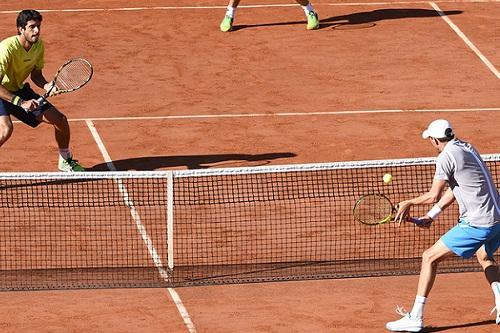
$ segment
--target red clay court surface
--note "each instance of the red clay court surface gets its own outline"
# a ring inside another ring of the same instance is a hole
[[[428,142],[419,138],[423,128],[434,118],[449,118],[460,138],[472,141],[483,154],[499,153],[500,99],[500,43],[499,28],[500,5],[499,1],[354,3],[326,1],[313,1],[322,23],[319,31],[306,31],[304,15],[298,6],[268,6],[293,2],[243,2],[237,13],[234,32],[225,35],[217,29],[226,5],[225,1],[64,1],[23,1],[24,8],[45,9],[42,35],[46,45],[46,74],[48,78],[67,57],[84,56],[95,65],[95,78],[82,91],[52,99],[71,121],[74,156],[91,170],[106,170],[103,146],[118,170],[156,170],[284,164],[432,156],[436,154]],[[385,322],[396,319],[395,304],[411,306],[415,294],[417,276],[351,279],[185,288],[176,289],[190,319],[183,319],[168,289],[86,290],[0,293],[2,300],[0,326],[1,332],[189,332],[189,321],[197,332],[383,332]],[[426,308],[426,323],[428,332],[491,332],[497,329],[489,312],[493,306],[492,292],[481,273],[439,275]],[[47,125],[34,130],[16,122],[13,136],[2,148],[0,163],[2,171],[56,171],[57,154],[52,131]],[[5,0],[0,3],[0,38],[15,34],[15,15],[20,9],[18,1]],[[104,145],[98,147],[96,133]],[[445,21],[436,10],[447,14]]]

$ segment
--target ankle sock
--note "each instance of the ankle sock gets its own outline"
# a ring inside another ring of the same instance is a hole
[[[59,155],[65,160],[66,160],[72,156],[71,153],[70,149],[66,148],[68,149],[59,149]]]
[[[310,12],[314,12],[314,9],[311,3],[310,2],[305,6],[301,6],[303,9],[306,15],[307,16]]]
[[[234,19],[235,14],[236,10],[236,8],[234,7],[228,6],[226,12],[226,16],[228,16]]]
[[[426,297],[417,295],[412,309],[410,313],[410,317],[413,318],[419,319],[423,317],[424,308],[426,301]]]
[[[500,282],[493,282],[491,285],[495,298],[495,302],[497,307],[500,306]]]

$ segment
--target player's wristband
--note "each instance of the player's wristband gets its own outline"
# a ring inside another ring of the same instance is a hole
[[[11,103],[17,106],[21,106],[21,104],[25,101],[22,98],[16,95],[15,94],[11,100]]]
[[[435,220],[439,215],[442,211],[442,210],[436,203],[427,213],[426,215],[432,219]]]

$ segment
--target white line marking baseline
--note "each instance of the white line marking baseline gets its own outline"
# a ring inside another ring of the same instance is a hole
[[[39,9],[39,11],[43,13],[52,12],[93,12],[116,11],[137,11],[160,10],[195,10],[218,9],[225,9],[228,5],[219,5],[217,6],[163,6],[141,7],[129,7],[107,8],[96,8],[52,9]],[[314,6],[374,6],[400,4],[426,4],[429,2],[424,0],[420,1],[392,1],[370,2],[320,3]],[[261,8],[284,7],[295,7],[299,4],[264,4],[260,5],[245,5],[237,6],[240,8]],[[498,3],[500,0],[442,0],[438,3]],[[17,14],[22,8],[15,10],[1,10],[0,14]]]
[[[261,113],[239,114],[225,114],[203,115],[188,115],[144,116],[114,117],[80,118],[68,119],[69,122],[118,121],[143,121],[147,120],[180,119],[202,119],[225,118],[241,118],[264,117],[279,117],[302,116],[300,117],[315,116],[344,115],[371,114],[381,114],[385,113],[389,114],[400,113],[420,113],[433,112],[437,113],[450,112],[500,112],[500,107],[494,108],[469,108],[431,109],[398,109],[376,110],[333,111],[315,112],[297,112],[275,113]],[[12,123],[22,123],[18,120],[13,120]]]
[[[440,8],[437,4],[433,2],[428,2],[438,13],[441,17],[452,29],[465,43],[480,59],[496,77],[500,80],[500,73],[494,66],[481,52],[468,38],[452,21]]]
[[[147,247],[149,253],[162,278],[168,282],[169,279],[167,271],[163,268],[163,264],[151,239],[147,233],[146,229],[141,220],[141,218],[133,202],[130,198],[126,187],[120,178],[116,180],[120,192],[126,205],[129,207],[131,215],[142,238]],[[180,314],[189,333],[196,333],[196,330],[192,321],[177,292],[171,288],[167,288],[168,291]],[[118,171],[112,161],[108,152],[96,128],[91,120],[87,120],[86,123],[97,144],[100,151],[110,171]]]
[[[467,108],[463,109],[459,108],[441,109],[406,109],[368,110],[346,111],[335,111],[313,112],[295,112],[273,113],[261,113],[239,114],[225,114],[203,115],[185,115],[159,116],[113,117],[74,119],[69,119],[70,122],[91,121],[123,121],[176,119],[200,119],[223,118],[241,118],[264,117],[281,117],[302,116],[300,117],[315,116],[344,115],[372,114],[381,114],[385,113],[389,114],[400,113],[420,113],[433,112],[437,113],[448,112],[500,112],[500,107],[496,108]],[[17,123],[21,121],[13,121]]]

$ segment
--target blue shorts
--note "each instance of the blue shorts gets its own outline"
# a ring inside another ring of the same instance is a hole
[[[481,246],[484,245],[488,258],[492,259],[495,252],[500,247],[500,224],[490,227],[478,227],[472,226],[462,219],[460,219],[458,224],[452,228],[445,234],[441,238],[445,245],[454,253],[466,259],[472,257]]]
[[[19,120],[28,125],[34,128],[38,126],[41,122],[37,117],[30,112],[27,112],[22,108],[0,98],[0,116],[4,116],[11,115],[15,117]],[[13,93],[18,96],[25,100],[37,99],[41,96],[33,91],[27,82],[22,89]],[[49,103],[42,106],[42,112],[53,106]]]

